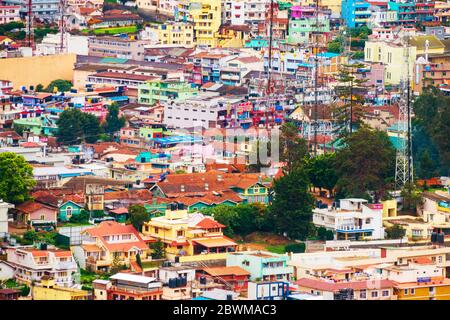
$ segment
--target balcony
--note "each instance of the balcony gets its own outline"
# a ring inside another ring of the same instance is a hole
[[[369,232],[374,230],[373,228],[369,228],[356,225],[340,225],[336,228],[336,232],[347,233],[348,233]]]
[[[285,267],[267,267],[262,269],[262,275],[265,276],[277,275],[286,274],[291,274],[293,271],[293,267],[287,266]]]

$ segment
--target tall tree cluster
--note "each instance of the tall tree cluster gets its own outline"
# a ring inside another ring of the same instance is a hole
[[[98,139],[101,130],[100,123],[97,117],[94,115],[82,112],[79,109],[73,108],[62,112],[57,121],[58,130],[56,134],[58,142],[68,145],[78,144],[82,142],[95,143]]]

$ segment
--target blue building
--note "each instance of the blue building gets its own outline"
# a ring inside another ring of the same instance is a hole
[[[350,28],[355,28],[363,26],[367,24],[371,16],[370,6],[372,6],[368,2],[361,0],[342,0],[342,17],[344,21],[346,26]]]

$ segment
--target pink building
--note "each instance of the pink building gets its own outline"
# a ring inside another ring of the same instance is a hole
[[[315,8],[314,7],[294,6],[293,6],[289,9],[291,10],[290,17],[292,19],[298,19],[314,17]]]
[[[0,5],[0,24],[4,24],[12,22],[17,22],[21,21],[19,12],[20,8],[20,6],[5,5]]]

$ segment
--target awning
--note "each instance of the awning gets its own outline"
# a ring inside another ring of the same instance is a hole
[[[232,246],[236,246],[237,244],[231,240],[224,237],[220,237],[218,238],[209,238],[194,240],[193,241],[205,247],[211,248],[212,247],[221,247]]]

